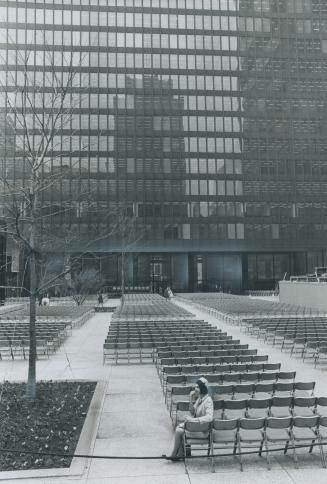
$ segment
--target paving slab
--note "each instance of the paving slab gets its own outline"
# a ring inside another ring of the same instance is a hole
[[[111,313],[97,313],[80,328],[74,329],[72,336],[68,338],[63,346],[50,359],[37,362],[37,377],[45,379],[94,379],[108,382],[95,442],[90,451],[90,455],[158,456],[169,451],[172,445],[173,431],[156,370],[153,364],[139,365],[102,365],[102,349],[111,318]],[[69,482],[84,484],[236,484],[305,483],[325,484],[327,480],[327,471],[320,467],[319,456],[316,452],[314,456],[301,456],[300,469],[296,470],[291,456],[276,455],[272,456],[272,471],[267,471],[265,460],[254,456],[244,457],[244,472],[240,473],[238,460],[233,458],[216,458],[216,473],[211,473],[210,462],[207,458],[190,460],[187,475],[183,462],[174,463],[163,460],[114,460],[90,459],[84,475],[53,478],[18,480],[22,484],[63,484]],[[250,347],[259,349],[260,354],[268,353],[270,361],[281,361],[283,370],[297,369],[297,379],[318,381],[316,394],[327,395],[327,368],[314,369],[312,364],[302,362],[275,348],[241,332],[239,328],[213,318],[208,313],[199,311],[189,304],[185,304],[185,308],[192,311],[198,317],[219,327],[244,343],[249,343]],[[27,373],[27,362],[19,361],[1,361],[0,366],[0,380],[5,378],[15,381],[25,380]]]

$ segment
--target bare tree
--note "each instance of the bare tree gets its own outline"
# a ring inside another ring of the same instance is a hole
[[[6,149],[0,163],[0,203],[3,207],[7,238],[16,240],[26,255],[29,268],[29,342],[30,346],[26,397],[34,400],[36,392],[36,298],[47,289],[58,282],[62,276],[70,270],[66,268],[51,278],[41,274],[43,254],[55,245],[67,252],[67,237],[61,237],[56,230],[52,230],[52,220],[59,212],[63,214],[70,211],[74,201],[89,198],[90,194],[81,179],[78,193],[73,193],[63,201],[53,205],[50,194],[59,190],[62,183],[74,174],[74,167],[64,168],[57,162],[62,154],[60,147],[56,145],[61,142],[63,132],[70,124],[76,103],[80,98],[80,94],[74,95],[74,88],[82,89],[76,77],[77,71],[73,54],[68,55],[62,76],[56,71],[54,51],[45,50],[48,70],[45,74],[45,86],[35,84],[32,70],[30,70],[30,57],[34,51],[27,51],[25,57],[19,59],[20,75],[18,85],[14,79],[10,83],[11,89],[2,89],[6,104],[6,116],[2,120],[6,143]],[[89,147],[81,145],[76,152]],[[68,155],[72,154],[73,150],[69,150]]]

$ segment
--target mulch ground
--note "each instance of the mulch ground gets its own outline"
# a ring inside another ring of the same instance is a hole
[[[37,396],[34,402],[27,401],[25,397],[26,384],[4,382],[0,387],[0,449],[24,450],[49,453],[70,454],[74,453],[95,388],[97,382],[57,382],[50,381],[37,383]],[[35,455],[16,453],[5,453],[0,450],[0,471],[36,469],[62,467],[70,467],[72,457],[59,456]]]

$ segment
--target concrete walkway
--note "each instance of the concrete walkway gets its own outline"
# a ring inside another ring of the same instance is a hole
[[[97,313],[81,328],[73,330],[73,334],[59,351],[47,361],[39,361],[37,365],[37,379],[80,379],[103,380],[108,383],[94,448],[90,450],[90,455],[143,456],[159,456],[170,451],[173,435],[170,419],[164,401],[158,376],[153,365],[102,365],[102,348],[112,313]],[[240,474],[238,462],[231,457],[217,459],[216,474],[211,474],[208,459],[195,459],[190,462],[188,475],[182,463],[173,463],[162,460],[109,460],[95,459],[91,461],[84,475],[80,477],[74,477],[39,479],[19,479],[21,483],[63,484],[72,481],[84,484],[215,484],[221,483],[238,484],[276,483],[280,484],[299,483],[312,483],[321,484],[327,482],[327,471],[320,468],[319,457],[315,456],[300,463],[301,469],[295,470],[291,457],[280,456],[273,459],[272,470],[268,473],[264,459],[253,456],[244,458],[244,472]],[[311,365],[304,365],[275,349],[240,333],[238,328],[217,321],[206,313],[195,310],[190,304],[177,303],[193,312],[200,318],[220,327],[250,346],[259,348],[260,353],[270,352],[270,361],[281,361],[284,369],[296,369],[300,379],[315,379],[318,383],[317,394],[327,394],[326,375],[323,370],[314,370]],[[6,362],[0,361],[0,378],[13,381],[25,380],[27,373],[27,363],[23,361]]]

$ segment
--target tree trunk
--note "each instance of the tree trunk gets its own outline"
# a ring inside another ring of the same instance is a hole
[[[124,268],[125,262],[125,254],[123,251],[121,254],[121,306],[125,305],[124,304],[125,294],[125,272]]]
[[[29,326],[29,355],[28,378],[26,389],[26,397],[30,400],[34,400],[36,396],[36,288],[37,284],[36,275],[36,261],[35,252],[32,250],[30,254],[30,303]]]

